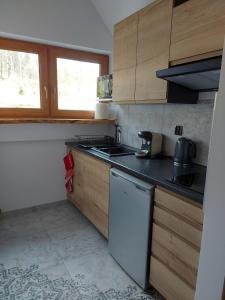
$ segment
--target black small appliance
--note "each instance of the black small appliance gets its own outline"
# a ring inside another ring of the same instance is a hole
[[[136,152],[136,156],[141,157],[150,157],[151,155],[151,151],[152,137],[152,133],[149,131],[139,131],[138,133],[138,137],[142,139],[142,141],[141,150],[138,152]]]
[[[191,165],[192,161],[192,159],[196,157],[196,146],[194,142],[188,138],[182,137],[177,140],[175,148],[174,163],[175,166],[187,167]]]

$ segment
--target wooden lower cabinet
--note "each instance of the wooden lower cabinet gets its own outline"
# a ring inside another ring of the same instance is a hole
[[[83,153],[78,150],[72,150],[74,161],[74,165],[73,192],[68,194],[68,197],[79,210],[87,217],[106,238],[108,238],[108,218],[109,196],[109,175],[110,165],[100,160]]]
[[[187,284],[178,276],[168,268],[164,264],[154,257],[152,255],[151,260],[151,265],[150,272],[151,276],[150,278],[150,282],[166,299],[177,300],[194,300],[194,290]]]
[[[167,190],[162,188],[156,188],[155,192],[153,220],[153,226],[150,265],[150,284],[154,287],[168,300],[194,300],[199,260],[200,247],[201,243],[202,228],[203,216],[202,207],[189,199],[185,198]]]

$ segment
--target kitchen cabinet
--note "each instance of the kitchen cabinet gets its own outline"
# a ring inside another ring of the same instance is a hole
[[[203,216],[202,207],[191,200],[178,195],[163,188],[157,187],[155,191],[154,205],[152,238],[150,264],[150,284],[156,288],[167,300],[179,300],[181,299],[188,300],[194,299],[197,275],[202,232]]]
[[[225,0],[217,0],[213,1],[209,0],[190,0],[173,8],[173,14],[170,54],[170,61],[177,61],[176,64],[197,59],[201,59],[202,54],[204,58],[212,56],[218,55],[223,48],[225,29]]]
[[[74,149],[72,151],[74,162],[73,192],[68,194],[68,197],[79,210],[87,217],[106,238],[108,238],[108,218],[109,196],[109,175],[110,165],[98,159],[92,157],[78,150]]]
[[[138,31],[137,54],[136,79],[135,99],[136,103],[145,102],[166,102],[167,94],[167,82],[161,79],[156,78],[156,71],[161,69],[168,68],[169,64],[169,55],[170,41],[171,25],[173,6],[173,0],[163,0],[161,1],[157,1],[147,6],[139,12]]]
[[[115,25],[114,30],[113,61],[113,101],[121,103],[131,103],[166,102],[167,90],[167,82],[161,79],[157,79],[155,74],[156,70],[168,67],[169,59],[170,38],[173,2],[172,0],[158,0],[143,9],[119,23]]]
[[[137,35],[138,16],[137,12],[119,23],[115,25],[114,30],[113,55],[113,101],[120,102],[128,101],[130,102],[134,102],[135,92],[135,83],[136,61]]]
[[[185,90],[180,91],[170,83],[156,77],[156,71],[167,68],[170,66],[221,55],[222,51],[225,32],[225,4],[224,0],[198,0],[179,1],[167,0],[157,0],[114,26],[113,62],[113,101],[122,104],[157,103],[189,103],[189,96],[182,96],[187,94]]]

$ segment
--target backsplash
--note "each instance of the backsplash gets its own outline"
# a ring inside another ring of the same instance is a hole
[[[164,137],[163,152],[166,155],[173,156],[176,141],[179,137],[174,134],[175,125],[181,125],[184,127],[183,136],[190,138],[197,144],[197,156],[195,162],[203,165],[207,164],[210,137],[214,103],[215,93],[200,93],[198,104],[176,104],[132,105],[124,105],[110,104],[110,117],[116,117],[122,129],[122,143],[139,148],[141,144],[141,140],[137,135],[138,131],[145,130],[162,133]]]

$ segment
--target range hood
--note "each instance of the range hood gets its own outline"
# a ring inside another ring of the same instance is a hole
[[[191,90],[198,91],[207,91],[218,90],[219,84],[221,66],[222,60],[222,56],[217,57],[189,63],[177,66],[173,66],[167,69],[156,71],[156,75],[157,77],[187,88]]]

